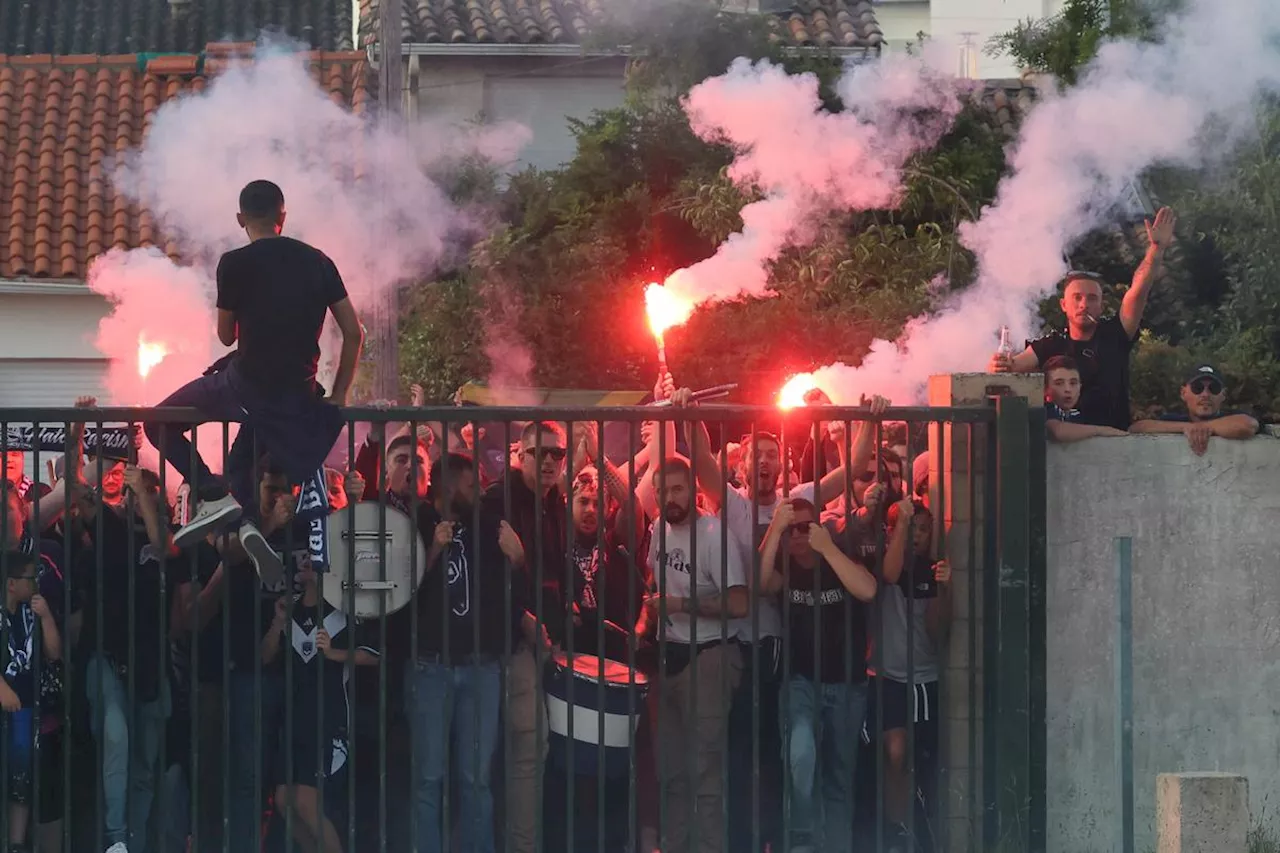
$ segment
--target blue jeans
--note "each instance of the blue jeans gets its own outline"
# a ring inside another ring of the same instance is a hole
[[[853,788],[859,739],[866,712],[867,689],[865,684],[819,684],[803,677],[793,677],[787,686],[783,739],[785,755],[791,777],[791,826],[794,830],[807,831],[814,836],[814,846],[826,853],[846,853],[851,849],[853,820]]]
[[[92,733],[101,744],[103,753],[103,788],[105,803],[105,835],[108,845],[124,841],[133,852],[144,853],[148,837],[147,826],[155,793],[160,745],[170,708],[168,680],[162,681],[159,698],[150,702],[138,703],[135,714],[131,716],[128,705],[128,691],[111,664],[95,654],[86,665],[86,683]]]
[[[409,661],[405,670],[405,703],[411,731],[414,768],[412,782],[418,853],[439,853],[443,849],[442,800],[448,755],[460,778],[459,802],[458,849],[462,853],[494,853],[493,798],[490,782],[490,768],[497,741],[500,698],[500,676],[498,662],[448,666],[437,663]]]
[[[191,424],[146,423],[143,429],[150,443],[161,451],[161,456],[191,485],[194,497],[204,500],[216,499],[226,495],[228,490],[227,482],[213,474],[185,434],[194,428]],[[243,395],[239,380],[230,369],[218,373],[201,377],[179,388],[158,405],[162,407],[195,408],[208,420],[243,423],[246,415],[241,402]],[[254,455],[254,438],[252,429],[241,427],[229,450],[224,469],[227,473],[232,493],[245,509],[256,508],[252,478]],[[220,426],[215,426],[218,436],[222,434]]]

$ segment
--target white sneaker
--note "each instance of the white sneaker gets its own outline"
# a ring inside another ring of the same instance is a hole
[[[284,566],[278,554],[270,545],[255,525],[250,522],[244,522],[239,529],[239,537],[241,544],[253,562],[264,587],[274,589],[284,584]]]
[[[174,538],[175,545],[180,548],[184,548],[202,539],[214,529],[233,523],[242,516],[242,507],[230,494],[217,500],[200,502],[194,515],[188,524],[178,531]]]
[[[116,842],[107,849],[104,853],[128,853],[128,852],[125,842]]]

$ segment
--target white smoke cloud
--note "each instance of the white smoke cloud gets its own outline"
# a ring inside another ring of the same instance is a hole
[[[1257,96],[1280,89],[1280,53],[1275,46],[1280,30],[1280,5],[1272,0],[1189,0],[1184,13],[1167,21],[1157,43],[1118,41],[1106,44],[1075,87],[1061,94],[1049,93],[1027,116],[1010,157],[1011,171],[1000,184],[996,200],[961,230],[962,241],[978,255],[978,280],[935,314],[912,322],[896,344],[878,340],[857,369],[838,363],[815,372],[818,384],[838,402],[856,402],[860,394],[879,393],[921,399],[929,374],[984,370],[996,345],[997,328],[1009,325],[1017,342],[1031,333],[1034,307],[1066,271],[1063,255],[1077,240],[1112,220],[1129,183],[1155,164],[1201,167],[1219,159],[1252,129]]]
[[[235,218],[240,188],[253,179],[265,178],[280,184],[286,199],[285,233],[317,246],[334,260],[358,309],[365,313],[390,287],[429,275],[474,233],[475,224],[459,212],[429,175],[433,168],[468,157],[509,159],[528,138],[528,130],[513,126],[449,128],[427,124],[403,127],[353,114],[314,82],[301,55],[261,46],[254,60],[233,67],[213,78],[202,92],[184,94],[157,110],[141,146],[122,156],[111,174],[116,189],[154,214],[164,235],[175,240],[188,266],[178,267],[148,250],[108,253],[91,265],[89,286],[111,297],[118,308],[105,322],[100,344],[113,363],[108,383],[113,402],[154,403],[208,366],[196,360],[223,351],[214,334],[212,273],[219,255],[247,241]],[[170,353],[145,384],[136,376],[137,340],[139,335],[163,341]],[[168,291],[172,299],[155,299],[158,290]]]
[[[818,79],[814,74],[791,75],[767,61],[736,60],[725,74],[700,83],[690,91],[684,104],[695,134],[708,141],[729,143],[738,152],[728,174],[738,185],[758,187],[764,197],[742,209],[743,230],[730,236],[712,257],[672,274],[664,285],[690,304],[765,294],[769,264],[785,247],[808,239],[816,222],[831,212],[895,207],[902,189],[902,167],[911,155],[938,142],[961,109],[961,83],[938,71],[946,51],[933,46],[921,56],[892,55],[876,62],[850,66],[836,88],[847,109],[837,113],[822,110]]]

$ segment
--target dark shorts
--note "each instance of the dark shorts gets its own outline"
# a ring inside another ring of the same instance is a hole
[[[907,728],[909,719],[914,715],[914,736],[917,749],[931,749],[936,747],[939,728],[938,685],[936,681],[909,686],[905,683],[887,679],[871,678],[868,683],[867,706],[867,718],[864,736],[867,742],[874,738],[877,716],[881,720],[884,731]]]
[[[34,743],[34,753],[27,752],[27,761],[12,762],[9,771],[9,798],[12,803],[30,806],[38,813],[39,823],[44,824],[59,820],[64,816],[64,789],[66,781],[63,760],[63,732],[58,729],[41,735]],[[38,804],[32,804],[32,793],[38,780]],[[34,764],[38,762],[38,775]]]

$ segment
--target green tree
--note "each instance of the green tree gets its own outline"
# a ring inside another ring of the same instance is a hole
[[[842,65],[830,56],[785,57],[763,17],[720,12],[699,1],[656,0],[655,4],[634,4],[641,12],[661,10],[659,25],[612,33],[613,44],[627,44],[644,59],[632,65],[627,105],[572,123],[578,149],[574,160],[555,171],[529,170],[514,177],[493,208],[503,226],[473,251],[468,268],[438,296],[420,297],[408,313],[401,339],[405,376],[419,382],[431,370],[430,397],[446,400],[457,383],[486,374],[485,338],[474,329],[494,326],[501,344],[526,347],[533,364],[529,381],[550,387],[649,387],[656,364],[654,345],[644,320],[642,286],[710,255],[726,236],[741,227],[740,211],[757,191],[731,183],[725,174],[733,152],[694,137],[678,99],[691,85],[723,70],[734,57],[769,58],[818,75],[826,108],[840,108],[832,87]],[[786,374],[840,359],[856,363],[874,337],[896,337],[906,321],[932,305],[941,278],[962,287],[972,273],[972,259],[958,243],[955,227],[990,199],[1003,168],[1003,138],[989,115],[975,107],[965,112],[940,147],[911,161],[898,208],[836,216],[818,225],[814,241],[787,250],[770,267],[771,296],[703,306],[686,325],[668,334],[668,358],[684,384],[738,381],[748,399],[770,398]],[[455,344],[470,348],[466,356],[437,351]]]

